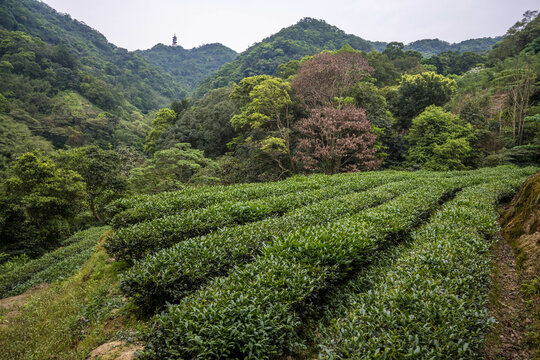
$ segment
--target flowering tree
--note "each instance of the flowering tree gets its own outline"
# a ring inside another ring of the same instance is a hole
[[[318,170],[328,174],[334,174],[341,170],[348,171],[355,171],[377,169],[380,165],[382,160],[375,157],[376,150],[374,146],[376,138],[372,131],[371,126],[365,115],[365,111],[349,105],[340,109],[330,106],[312,109],[308,118],[302,120],[297,123],[296,128],[300,135],[295,160],[302,164],[307,170]]]
[[[373,74],[374,70],[360,53],[352,51],[342,51],[335,53],[328,52],[315,55],[311,60],[303,62],[300,67],[297,75],[293,80],[291,85],[297,95],[310,107],[326,106],[337,102],[340,107],[343,101],[349,94],[357,83],[367,76]]]

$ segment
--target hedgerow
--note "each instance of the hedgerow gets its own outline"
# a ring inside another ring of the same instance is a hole
[[[97,244],[98,240],[102,233],[108,229],[108,227],[100,227],[86,230],[77,233],[63,242],[66,245],[37,259],[30,261],[19,267],[7,273],[0,274],[0,298],[17,295],[25,291],[31,287],[39,284],[43,282],[50,282],[71,276],[89,257]]]
[[[282,355],[295,346],[297,332],[304,313],[320,291],[347,274],[354,266],[366,262],[371,254],[416,226],[419,220],[435,208],[440,200],[463,186],[480,181],[481,176],[461,178],[427,180],[426,184],[385,204],[350,217],[328,224],[303,228],[274,241],[263,249],[261,255],[251,263],[235,268],[228,276],[215,279],[205,288],[184,299],[177,305],[172,305],[155,318],[155,322],[147,337],[146,358],[196,358],[200,359],[227,358],[264,359]]]
[[[385,176],[375,173],[369,173],[362,176],[353,177],[349,176],[337,185],[319,189],[296,192],[280,196],[271,196],[256,200],[242,201],[231,200],[210,206],[206,208],[187,211],[181,214],[168,216],[150,221],[136,224],[116,231],[106,244],[107,251],[118,259],[127,260],[141,259],[151,253],[192,237],[203,235],[220,228],[228,226],[253,222],[272,216],[278,216],[293,209],[321,200],[357,191],[361,191],[392,179],[402,179],[407,176],[402,173]]]
[[[370,291],[352,294],[350,309],[346,315],[332,322],[328,329],[321,328],[317,331],[324,334],[319,359],[385,359],[404,358],[427,359],[471,359],[482,358],[479,351],[485,332],[491,321],[485,308],[489,284],[490,261],[489,254],[490,242],[485,240],[498,231],[497,216],[494,206],[500,198],[512,193],[524,179],[518,171],[500,173],[500,179],[465,189],[436,215],[429,224],[414,232],[412,236],[412,246],[390,267],[369,282],[372,286]]]

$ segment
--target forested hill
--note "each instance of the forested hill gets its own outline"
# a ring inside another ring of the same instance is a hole
[[[264,74],[272,75],[276,74],[279,65],[284,64],[291,60],[298,60],[307,55],[312,55],[325,50],[336,50],[347,44],[357,50],[371,51],[375,49],[372,43],[357,36],[348,34],[334,26],[328,24],[324,21],[310,18],[304,18],[294,25],[285,28],[273,35],[250,47],[239,55],[235,60],[223,66],[215,73],[205,80],[197,91],[197,95],[201,95],[213,89],[225,86],[232,82],[237,82],[245,77]]]
[[[225,86],[232,82],[237,82],[245,77],[264,74],[275,75],[280,64],[284,64],[291,60],[298,60],[307,55],[312,55],[324,50],[336,50],[347,44],[357,50],[370,51],[375,50],[383,52],[388,44],[385,42],[365,40],[355,35],[347,34],[338,28],[323,21],[310,18],[304,18],[294,25],[283,29],[277,33],[255,44],[243,52],[233,61],[222,66],[219,70],[204,81],[196,92],[197,97],[213,89]],[[453,44],[437,39],[426,39],[413,42],[405,46],[404,50],[412,50],[420,52],[424,57],[435,55],[448,51],[470,52],[483,53],[489,51],[502,37],[486,38],[472,39]]]
[[[146,114],[163,107],[170,105],[172,101],[185,97],[187,93],[171,76],[138,55],[110,44],[104,36],[97,31],[65,14],[61,14],[45,4],[34,0],[1,0],[0,5],[0,169],[22,152],[39,149],[46,152],[68,146],[78,147],[96,142],[104,147],[126,145],[141,149],[149,127],[149,119]]]
[[[108,97],[105,102],[114,102],[116,106],[120,105],[123,98],[142,111],[146,111],[169,105],[171,100],[185,96],[185,90],[175,83],[173,78],[135,54],[109,43],[103,35],[82,22],[73,19],[68,15],[59,13],[44,3],[34,0],[3,0],[0,4],[0,28],[10,31],[19,31],[39,39],[52,46],[65,45],[67,51],[79,61],[79,69],[92,76],[88,83],[89,89],[81,92],[88,98]]]
[[[502,39],[502,35],[494,38],[488,37],[467,40],[457,43],[451,43],[437,39],[426,39],[415,41],[406,45],[404,50],[412,50],[417,51],[428,57],[432,55],[437,55],[443,52],[450,51],[469,52],[484,53],[492,49],[495,44]]]
[[[180,46],[168,46],[159,44],[150,49],[135,52],[151,63],[159,67],[172,76],[176,81],[187,89],[192,90],[196,89],[201,82],[220,67],[236,58],[238,54],[233,50],[219,43],[203,45],[192,49],[185,49]]]

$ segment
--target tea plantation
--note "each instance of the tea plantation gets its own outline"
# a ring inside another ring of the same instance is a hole
[[[147,325],[143,331],[143,359],[263,359],[292,357],[331,359],[478,359],[484,336],[492,321],[486,310],[489,286],[491,238],[498,229],[496,205],[513,195],[518,187],[538,169],[505,166],[471,171],[441,172],[410,172],[390,171],[290,178],[276,183],[191,188],[182,191],[132,197],[115,202],[110,208],[114,233],[104,245],[110,255],[129,266],[121,275],[120,288]]]

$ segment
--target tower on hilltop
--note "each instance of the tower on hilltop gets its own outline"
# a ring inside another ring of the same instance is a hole
[[[175,33],[172,40],[172,46],[176,46],[178,45],[177,41],[177,37]]]

